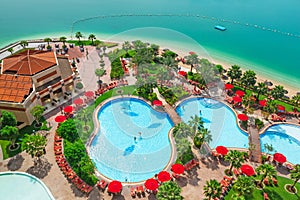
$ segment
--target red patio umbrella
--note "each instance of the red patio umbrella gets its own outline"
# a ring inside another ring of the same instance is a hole
[[[278,163],[282,163],[286,162],[286,158],[283,154],[279,153],[275,153],[273,156],[273,160],[277,161]]]
[[[158,175],[158,180],[161,182],[165,182],[171,180],[171,178],[170,174],[166,171],[161,171]]]
[[[182,174],[184,171],[184,166],[182,164],[176,163],[177,164],[173,164],[171,168],[171,172],[172,171],[177,174]]]
[[[263,99],[265,100],[260,100],[259,102],[260,106],[264,107],[267,106],[267,100]]]
[[[158,106],[162,106],[162,101],[158,100],[154,100],[152,103],[154,104],[152,105]]]
[[[94,92],[92,91],[87,91],[87,93],[86,91],[84,95],[89,98],[94,97]]]
[[[223,156],[227,155],[228,151],[228,149],[226,147],[222,146],[217,146],[216,149],[217,153],[223,155]]]
[[[187,74],[187,72],[183,71],[179,71],[178,74],[182,76],[186,76]]]
[[[83,100],[80,98],[78,98],[74,100],[73,103],[77,105],[82,105],[83,104]]]
[[[55,118],[55,122],[60,123],[64,122],[66,119],[66,117],[62,115],[57,116]]]
[[[235,94],[241,97],[243,97],[245,94],[245,92],[241,90],[237,90]]]
[[[252,176],[256,173],[255,172],[252,166],[251,166],[247,164],[243,164],[240,169],[241,169],[241,172],[246,175],[248,176]]]
[[[73,107],[71,106],[67,106],[64,108],[64,112],[67,113],[71,113],[73,111]]]
[[[249,119],[247,115],[243,114],[238,114],[238,119],[242,121],[247,121]]]
[[[110,182],[108,186],[108,191],[113,193],[117,193],[121,192],[122,188],[122,186],[121,182],[115,180],[111,182]]]
[[[239,103],[242,102],[242,98],[238,96],[235,96],[231,99],[233,99],[235,103]]]
[[[147,180],[146,181],[144,185],[145,185],[145,186],[148,190],[152,190],[152,191],[157,189],[159,185],[158,181],[152,178]]]
[[[225,89],[228,90],[234,88],[234,85],[230,84],[225,84]]]
[[[195,54],[195,52],[191,51],[188,53],[191,55]]]
[[[281,105],[278,105],[277,107],[278,111],[285,111],[285,107]]]

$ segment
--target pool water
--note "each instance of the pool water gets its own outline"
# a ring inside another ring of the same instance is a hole
[[[186,124],[191,118],[191,117],[196,115],[201,117],[204,122],[204,127],[210,131],[212,136],[212,140],[209,144],[210,148],[214,148],[217,146],[222,145],[227,147],[248,148],[248,134],[240,129],[237,124],[235,115],[233,111],[229,107],[222,103],[218,101],[212,99],[206,98],[192,98],[181,102],[175,110]]]
[[[279,125],[274,125],[268,128],[265,132],[260,135],[262,152],[266,152],[264,145],[267,144],[272,145],[274,149],[274,151],[268,153],[274,154],[272,153],[279,152],[286,156],[287,160],[288,161],[295,164],[299,164],[300,162],[300,126],[293,125],[287,124],[277,124]]]
[[[47,187],[37,178],[29,174],[21,172],[1,172],[0,175],[0,199],[11,200],[54,200],[54,198]]]
[[[155,111],[144,101],[132,98],[123,98],[110,101],[101,107],[98,113],[98,119],[100,123],[100,129],[91,144],[89,153],[91,158],[94,162],[98,171],[103,175],[109,178],[125,182],[137,182],[145,180],[160,172],[169,162],[171,155],[171,147],[168,135],[169,130],[172,128],[173,124],[167,114]]]

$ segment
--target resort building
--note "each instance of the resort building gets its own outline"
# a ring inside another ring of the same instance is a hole
[[[56,106],[60,102],[59,98],[68,98],[71,94],[73,90],[75,75],[72,70],[67,56],[58,55],[54,52],[50,51],[27,50],[20,53],[15,54],[3,59],[1,64],[0,75],[0,110],[6,110],[14,113],[17,119],[19,128],[20,127],[31,124],[34,120],[30,112],[31,108],[38,104],[45,106],[45,112],[49,111],[51,106]]]

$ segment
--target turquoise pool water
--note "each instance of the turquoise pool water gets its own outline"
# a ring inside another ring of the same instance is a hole
[[[293,125],[287,124],[281,124],[277,125],[274,125],[268,128],[264,133],[260,135],[261,141],[261,148],[263,152],[266,152],[264,146],[266,144],[271,144],[276,152],[279,152],[285,155],[288,161],[295,164],[299,164],[300,162],[300,126]],[[275,152],[271,152],[269,153],[273,153]]]
[[[54,198],[47,187],[44,184],[44,183],[37,178],[29,174],[21,172],[1,172],[0,175],[0,199],[11,200],[54,200]]]
[[[204,122],[204,126],[210,130],[212,136],[212,140],[209,144],[210,148],[215,148],[216,146],[221,145],[228,147],[248,148],[248,135],[237,126],[235,114],[233,112],[229,107],[222,103],[218,101],[206,98],[191,98],[180,103],[176,109],[177,112],[184,122],[188,122],[191,118],[191,117],[196,115],[201,116]],[[199,113],[201,109],[201,114]]]
[[[154,110],[144,101],[132,98],[124,98],[110,101],[101,108],[98,114],[98,119],[100,122],[100,130],[93,140],[90,147],[90,157],[95,162],[97,170],[102,174],[110,179],[114,179],[125,182],[136,182],[146,180],[162,170],[168,164],[171,154],[171,146],[168,137],[168,133],[173,125],[170,119],[166,113],[161,113]],[[140,138],[139,132],[142,133]]]

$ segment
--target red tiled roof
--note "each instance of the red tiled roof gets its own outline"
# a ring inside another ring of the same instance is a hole
[[[24,98],[25,95],[29,95],[30,91],[32,87],[32,81],[30,77],[22,76],[18,76],[6,74],[0,74],[0,101],[19,103],[23,102]]]
[[[57,64],[56,61],[55,57],[54,52],[43,51],[35,50],[28,50],[17,54],[15,54],[4,59],[3,60],[3,67],[2,72],[3,74],[10,73],[21,75],[33,75],[42,71]]]

